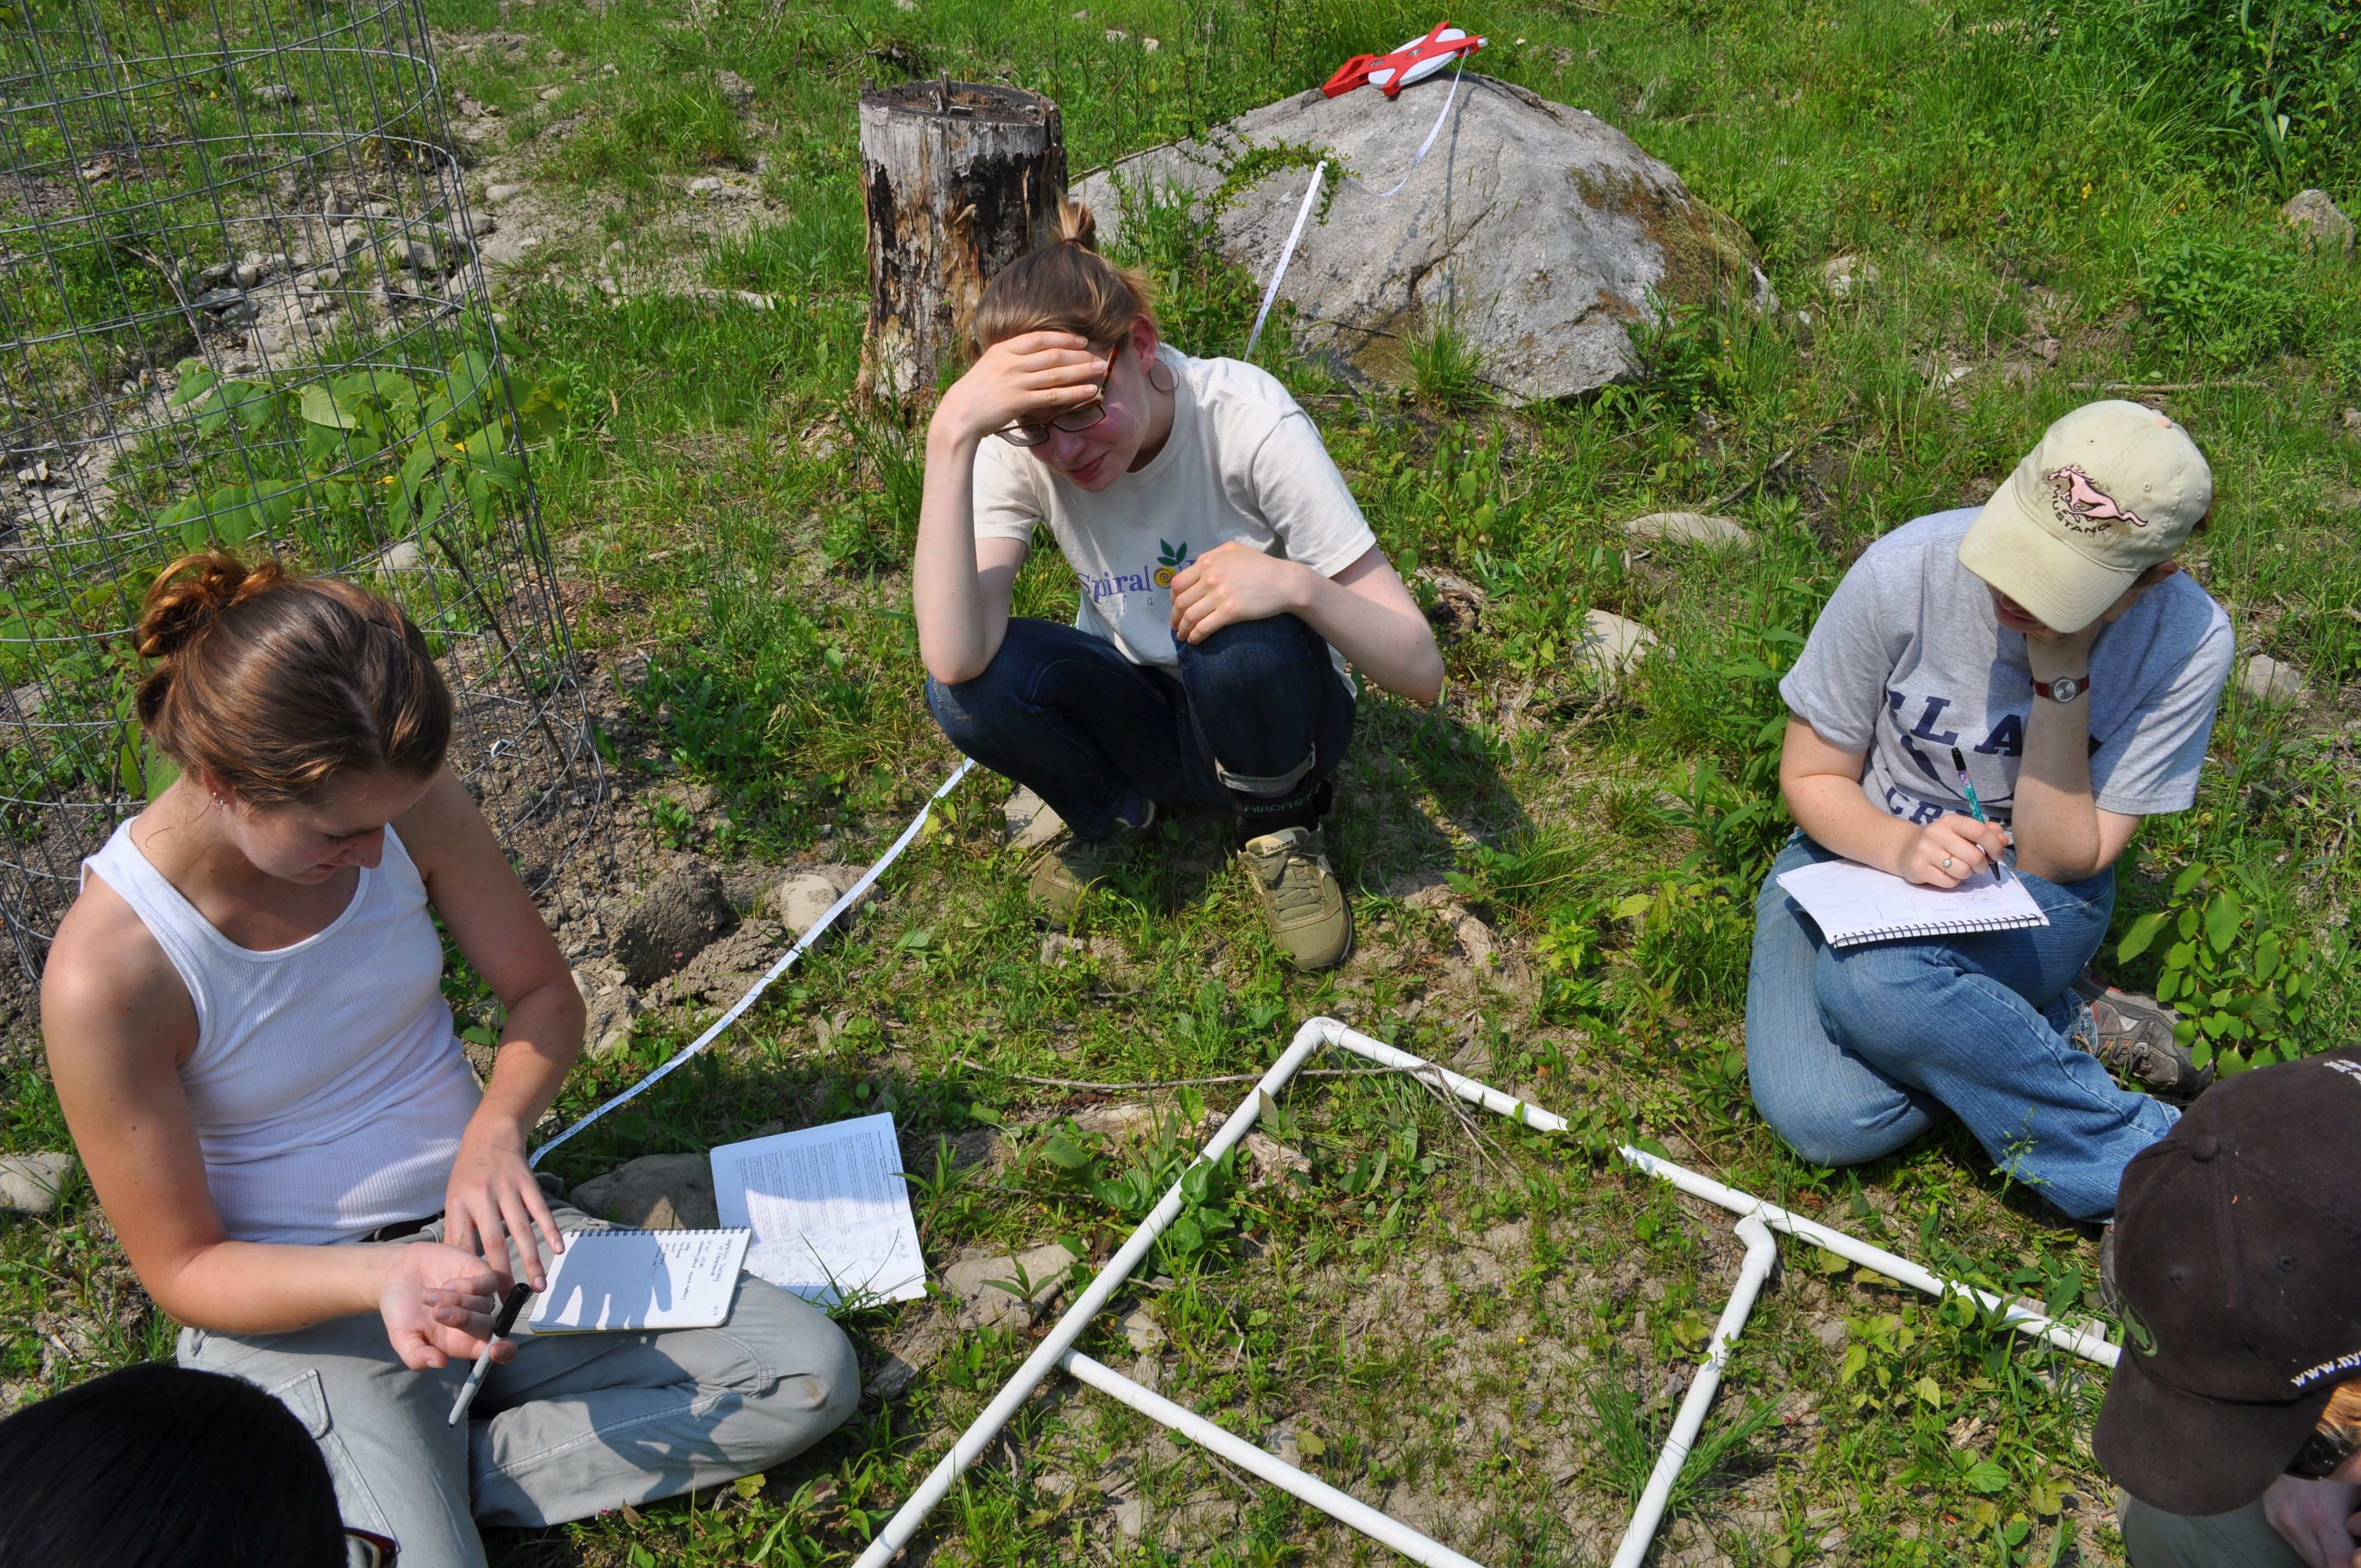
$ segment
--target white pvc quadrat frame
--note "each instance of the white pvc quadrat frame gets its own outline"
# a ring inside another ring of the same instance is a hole
[[[1428,1568],[1482,1568],[1477,1563],[1071,1348],[1180,1212],[1184,1199],[1178,1180],[869,1545],[855,1568],[883,1568],[905,1548],[958,1479],[1052,1370],[1062,1370]],[[1777,1259],[1773,1231],[1783,1232],[1931,1296],[1968,1296],[2009,1326],[2111,1369],[2119,1353],[2096,1323],[2072,1326],[1926,1269],[1917,1264],[1639,1149],[1621,1145],[1618,1155],[1650,1176],[1740,1215],[1736,1231],[1746,1250],[1737,1281],[1611,1564],[1613,1568],[1637,1568],[1646,1555],[1673,1488],[1705,1419],[1735,1342]],[[1332,1018],[1315,1017],[1303,1023],[1286,1050],[1224,1123],[1197,1159],[1217,1160],[1245,1138],[1267,1096],[1276,1096],[1319,1047],[1332,1045],[1381,1066],[1410,1073],[1538,1132],[1564,1132],[1567,1124],[1552,1113],[1368,1036]]]

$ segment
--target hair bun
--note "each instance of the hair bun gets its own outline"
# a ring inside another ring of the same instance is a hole
[[[1087,204],[1061,197],[1059,209],[1059,225],[1061,241],[1095,252],[1097,224],[1093,214]]]
[[[211,627],[229,608],[282,580],[285,575],[275,560],[267,560],[251,569],[231,554],[216,551],[183,556],[166,567],[150,588],[135,635],[135,645],[143,658],[164,659],[178,653]]]

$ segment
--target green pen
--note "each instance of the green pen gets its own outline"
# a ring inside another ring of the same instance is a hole
[[[1977,821],[1989,824],[1990,819],[1982,806],[1966,767],[1963,752],[1956,746],[1950,749],[1959,782],[1966,798],[1971,813]],[[2001,864],[1995,858],[1991,867],[1997,886],[2004,881]]]

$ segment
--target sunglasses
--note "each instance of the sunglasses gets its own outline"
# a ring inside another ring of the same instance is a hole
[[[398,1553],[396,1541],[370,1531],[346,1527],[346,1568],[395,1568]]]
[[[2361,1444],[2361,1430],[2346,1428],[2334,1431],[2316,1430],[2310,1435],[2295,1458],[2286,1468],[2286,1475],[2306,1480],[2325,1480],[2343,1465]]]
[[[1106,382],[1103,379],[1099,394],[1082,405],[1056,415],[1047,422],[1014,422],[991,433],[1020,448],[1038,446],[1047,443],[1054,431],[1075,433],[1090,428],[1102,422],[1105,416],[1104,399]],[[1119,338],[1107,351],[1107,376],[1111,378],[1114,363],[1124,343]]]

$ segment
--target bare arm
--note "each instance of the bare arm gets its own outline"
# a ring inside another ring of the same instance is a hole
[[[1922,826],[1905,822],[1881,809],[1861,788],[1866,752],[1846,751],[1821,738],[1807,721],[1791,713],[1783,746],[1780,773],[1782,791],[1792,817],[1815,841],[1846,858],[1927,885],[1949,888],[1990,869],[2008,843],[2004,828],[1952,812]]]
[[[536,1225],[555,1251],[563,1251],[563,1237],[526,1161],[526,1142],[580,1052],[585,1026],[585,1005],[557,945],[474,803],[446,769],[396,826],[424,882],[429,898],[461,951],[503,1003],[508,1017],[484,1097],[466,1129],[447,1187],[445,1239],[451,1246],[475,1251],[505,1271],[510,1243],[535,1289],[546,1284],[532,1233]]]
[[[1300,617],[1378,685],[1418,703],[1432,703],[1439,694],[1444,670],[1430,627],[1381,548],[1373,546],[1333,576],[1323,577],[1308,568],[1232,541],[1206,553],[1173,580],[1173,628],[1176,638],[1194,643],[1227,625],[1290,612]]]
[[[2113,864],[2128,844],[2144,817],[2107,811],[2096,806],[2090,770],[2089,695],[2063,704],[2037,695],[2026,725],[2014,816],[2019,868],[2056,883],[2079,882]],[[2050,681],[2064,674],[2086,677],[2092,648],[2105,621],[2080,634],[2050,640],[2028,637],[2028,656],[2036,680]]]
[[[196,1041],[197,1021],[187,991],[135,912],[94,876],[60,927],[43,978],[42,1023],[52,1075],[70,1128],[100,1199],[142,1284],[166,1313],[183,1323],[228,1332],[279,1333],[354,1312],[379,1311],[397,1353],[414,1369],[479,1353],[505,1277],[456,1248],[428,1244],[383,1246],[304,1246],[232,1241],[209,1198],[202,1154],[177,1068]]]
[[[929,423],[918,534],[913,565],[913,603],[923,662],[929,674],[948,686],[973,679],[988,667],[1005,635],[1014,579],[1029,548],[1016,541],[975,541],[973,518],[973,476],[978,449],[991,432],[1016,421],[1042,419],[1096,397],[1108,364],[1075,334],[1042,332],[1021,334],[995,345],[947,392]]]

